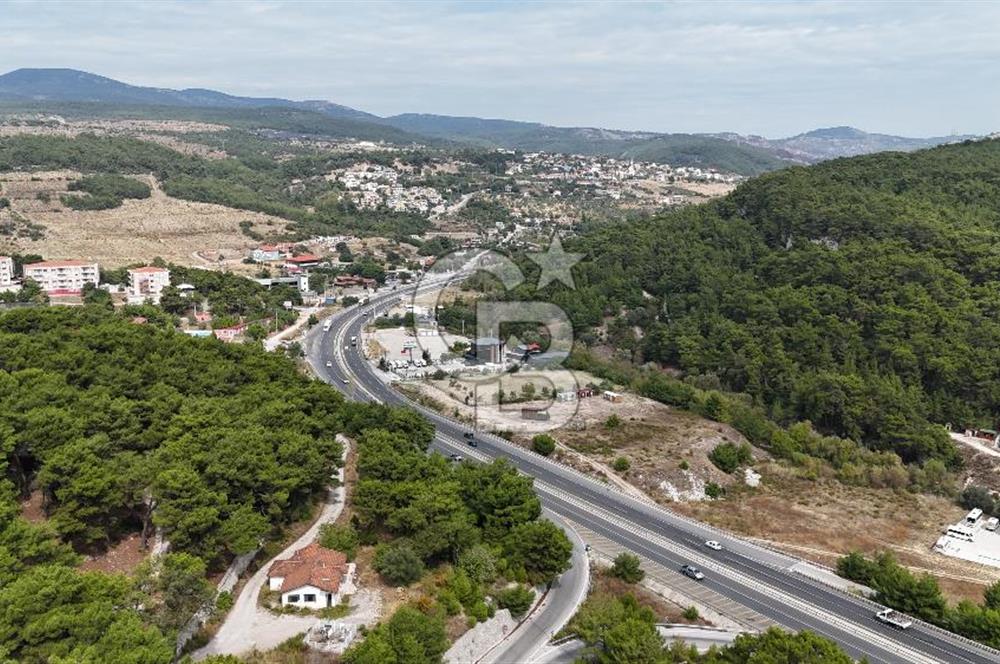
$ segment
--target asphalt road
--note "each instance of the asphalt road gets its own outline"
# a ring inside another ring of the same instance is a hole
[[[376,374],[376,369],[348,342],[351,336],[361,337],[361,330],[370,312],[408,294],[401,291],[376,295],[368,305],[354,307],[332,317],[329,332],[318,326],[307,335],[306,354],[320,377],[338,387],[354,399],[409,406],[418,410],[433,422],[438,430],[433,448],[446,453],[474,453],[487,458],[507,458],[520,470],[533,478],[544,507],[667,567],[677,568],[686,563],[696,563],[706,574],[705,584],[717,592],[792,630],[809,630],[832,639],[856,658],[867,657],[872,664],[881,662],[895,664],[995,664],[1000,661],[1000,653],[920,622],[902,632],[873,620],[876,605],[790,571],[798,559],[742,541],[737,538],[623,494],[599,482],[492,435],[477,431],[477,448],[469,448],[462,436],[469,428],[411,402],[390,387]],[[720,553],[703,547],[706,539],[718,539],[725,547]]]

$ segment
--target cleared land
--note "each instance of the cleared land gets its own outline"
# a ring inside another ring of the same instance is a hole
[[[38,253],[47,258],[76,258],[96,260],[103,266],[115,267],[160,257],[178,264],[200,267],[227,267],[231,269],[254,269],[241,263],[248,249],[259,244],[241,231],[239,222],[250,221],[254,232],[264,236],[283,232],[287,225],[287,220],[259,213],[232,209],[219,205],[186,201],[169,197],[161,191],[152,177],[144,178],[153,188],[151,198],[141,200],[126,200],[119,208],[99,211],[74,211],[62,205],[59,197],[80,174],[69,171],[0,174],[0,185],[11,202],[12,211],[43,227],[43,237],[37,240],[0,238],[0,252],[4,242],[22,253]]]

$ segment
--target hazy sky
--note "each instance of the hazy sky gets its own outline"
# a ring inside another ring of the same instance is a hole
[[[688,132],[733,131],[779,137],[818,127],[847,124],[867,130],[918,136],[991,132],[1000,128],[1000,3],[641,3],[423,3],[143,2],[29,2],[0,0],[0,72],[22,67],[72,67],[136,84],[169,87],[205,87],[236,94],[326,99],[381,115],[420,112],[530,120],[554,124]]]

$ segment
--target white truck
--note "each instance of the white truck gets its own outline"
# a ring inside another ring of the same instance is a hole
[[[885,609],[875,614],[875,618],[881,622],[901,630],[905,630],[912,626],[912,620],[907,616],[892,609]]]

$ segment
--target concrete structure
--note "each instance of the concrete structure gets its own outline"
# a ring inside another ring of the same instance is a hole
[[[14,265],[12,257],[0,256],[0,287],[9,286],[13,284],[14,278]]]
[[[24,278],[33,280],[47,293],[51,296],[70,295],[80,295],[85,284],[99,285],[99,267],[97,263],[73,260],[64,261],[48,261],[24,265]]]
[[[505,349],[503,341],[494,337],[482,337],[476,339],[474,344],[473,351],[476,359],[481,362],[496,364],[503,364],[505,360]]]
[[[129,280],[126,296],[129,303],[140,304],[148,301],[154,304],[159,304],[163,290],[170,284],[170,272],[165,268],[150,266],[128,270]]]
[[[288,559],[275,562],[268,572],[269,589],[273,591],[281,591],[281,605],[313,609],[320,609],[340,604],[342,597],[353,593],[355,589],[353,582],[355,567],[354,563],[348,563],[344,553],[322,547],[315,542],[297,551]]]

